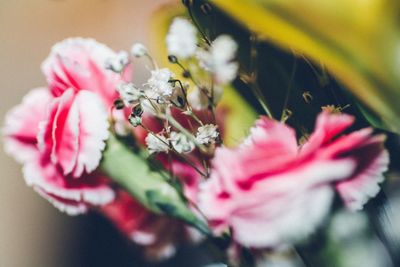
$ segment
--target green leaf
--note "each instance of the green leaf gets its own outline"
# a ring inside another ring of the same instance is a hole
[[[204,221],[199,218],[191,211],[182,195],[171,184],[167,182],[166,177],[162,170],[154,171],[149,167],[147,159],[139,153],[134,152],[125,144],[111,134],[107,144],[107,148],[103,154],[103,158],[101,164],[101,169],[112,179],[126,190],[137,200],[150,210],[159,214],[165,214],[182,220],[195,227],[205,234],[209,234],[209,230]]]
[[[383,122],[381,118],[364,105],[360,103],[357,103],[356,105],[360,112],[369,124],[375,128],[376,128],[387,131],[391,131],[391,129]]]

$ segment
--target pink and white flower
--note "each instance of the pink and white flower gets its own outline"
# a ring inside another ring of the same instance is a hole
[[[50,124],[45,120],[48,115],[48,108],[59,102],[58,98],[53,98],[48,90],[42,88],[38,89],[34,89],[25,96],[21,104],[12,109],[6,116],[6,122],[3,131],[5,138],[5,146],[8,152],[22,163],[24,164],[23,171],[25,180],[29,186],[31,186],[41,195],[48,200],[55,206],[61,210],[71,215],[82,213],[87,211],[91,206],[104,204],[110,202],[114,196],[113,190],[109,187],[107,179],[98,174],[87,174],[79,179],[75,178],[70,175],[65,175],[59,163],[52,160],[50,154],[42,152],[39,148],[37,138],[39,131],[39,125],[43,122]],[[56,129],[54,137],[59,136],[58,130],[68,128],[60,122],[63,115],[58,115],[56,121],[53,120],[51,126]],[[63,147],[72,142],[66,141],[72,137],[65,137],[61,143]],[[58,151],[58,157],[63,160],[65,155]],[[85,133],[81,132],[82,140],[89,137]],[[90,142],[85,147],[90,146]]]
[[[94,206],[107,204],[114,199],[114,192],[110,185],[111,181],[95,171],[99,164],[106,141],[109,135],[109,127],[107,110],[112,104],[117,95],[115,88],[117,84],[123,82],[121,76],[104,69],[104,63],[108,57],[115,55],[113,51],[91,39],[74,38],[66,40],[54,46],[50,55],[43,64],[43,69],[49,84],[49,89],[42,88],[33,90],[24,98],[23,102],[8,113],[4,129],[6,150],[20,162],[24,164],[23,171],[26,182],[59,209],[73,215],[85,212]]]
[[[371,129],[364,129],[345,135],[341,135],[354,121],[353,117],[342,114],[338,115],[322,112],[318,117],[315,130],[308,141],[304,146],[298,146],[294,130],[283,124],[264,117],[258,120],[249,137],[242,145],[234,149],[223,148],[217,149],[213,163],[211,178],[202,185],[199,197],[199,206],[210,221],[210,225],[218,232],[225,230],[229,226],[232,230],[234,239],[242,245],[252,247],[272,247],[297,241],[309,235],[322,221],[328,213],[336,188],[348,207],[359,208],[379,191],[378,183],[383,180],[383,172],[388,168],[388,155],[383,146],[384,136],[380,135],[371,136]]]
[[[56,98],[49,104],[47,114],[43,121],[39,124],[40,130],[38,134],[39,148],[41,152],[49,155],[54,165],[58,163],[65,176],[71,173],[75,177],[80,177],[85,170],[88,174],[96,169],[100,161],[102,155],[102,151],[105,147],[105,141],[109,136],[108,128],[109,126],[107,112],[99,97],[95,94],[89,91],[83,90],[74,93],[73,89],[67,89],[60,97]]]

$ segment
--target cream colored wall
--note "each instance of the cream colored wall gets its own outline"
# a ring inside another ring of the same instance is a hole
[[[168,0],[139,1],[135,0],[0,0],[0,119],[3,120],[5,112],[18,103],[28,90],[36,86],[44,85],[44,80],[39,67],[41,62],[47,55],[52,44],[67,37],[75,36],[92,37],[111,46],[115,49],[128,49],[134,41],[145,40],[147,30],[146,26],[149,15],[152,9]],[[59,261],[62,260],[63,242],[67,242],[69,236],[74,234],[70,229],[72,219],[58,212],[31,190],[25,186],[20,170],[20,166],[0,150],[0,267],[51,266],[59,266]],[[142,76],[139,72],[135,76]]]

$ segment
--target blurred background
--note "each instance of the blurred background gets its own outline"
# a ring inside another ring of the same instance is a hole
[[[39,66],[47,56],[53,44],[68,37],[92,37],[117,51],[121,49],[128,50],[133,43],[138,41],[149,45],[151,14],[168,3],[181,1],[175,0],[0,0],[0,120],[1,126],[6,112],[21,101],[22,97],[32,88],[46,84]],[[0,267],[42,267],[119,266],[148,267],[156,265],[144,262],[136,248],[113,228],[110,223],[96,214],[74,217],[70,217],[58,211],[26,185],[22,177],[21,166],[8,156],[0,148],[0,167],[1,171],[0,194]],[[393,266],[385,249],[375,236],[367,240],[357,238],[372,230],[367,229],[368,219],[366,214],[350,215],[346,213],[338,213],[329,225],[328,241],[342,249],[340,256],[344,261],[341,266],[361,267],[372,266],[376,267]],[[385,210],[372,210],[369,218],[388,233],[376,233],[391,237],[400,249],[400,232],[397,228],[400,224],[400,195],[397,177],[384,189],[389,198],[395,216],[386,221],[382,221],[378,214],[385,214]],[[175,257],[158,267],[193,267],[211,261],[202,248],[182,248]],[[134,80],[138,82],[145,80],[145,70],[134,67]],[[309,251],[314,252],[321,244],[311,244]],[[398,158],[394,164],[400,166]]]
[[[21,101],[22,97],[31,89],[46,84],[39,65],[47,56],[53,44],[66,38],[78,36],[94,38],[108,45],[114,50],[129,49],[133,42],[138,41],[145,43],[149,35],[148,28],[151,13],[170,0],[142,1],[134,0],[0,0],[0,116],[2,124],[6,112]],[[0,194],[0,267],[8,267],[93,266],[145,266],[131,245],[104,219],[94,214],[86,216],[70,217],[56,210],[30,188],[26,186],[21,174],[21,166],[10,158],[0,148],[0,167],[1,171]],[[137,69],[135,73],[135,79],[140,81],[143,71]],[[177,266],[174,260],[166,265]],[[181,263],[184,267],[191,264]]]

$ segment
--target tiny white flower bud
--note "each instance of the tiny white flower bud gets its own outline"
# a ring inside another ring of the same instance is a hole
[[[131,53],[134,57],[138,57],[138,58],[143,56],[148,53],[148,49],[141,43],[134,43],[131,48]]]
[[[148,150],[150,154],[161,152],[168,152],[169,148],[168,141],[166,137],[162,135],[158,134],[154,135],[150,133],[149,133],[146,138],[145,141],[147,145]]]
[[[138,88],[132,83],[122,83],[118,84],[116,89],[119,94],[125,105],[126,106],[132,105],[133,104],[139,100],[142,97],[143,93],[144,92],[141,92],[139,88]]]
[[[194,55],[197,47],[197,31],[195,27],[187,20],[182,18],[175,18],[172,23],[166,38],[167,47],[169,55],[173,55],[179,58],[184,59]]]
[[[232,61],[235,57],[238,46],[236,42],[228,35],[221,35],[212,42],[211,47],[209,51],[202,50],[198,50],[196,55],[199,61],[199,65],[204,69],[209,72],[213,74],[216,83],[222,85],[233,81],[237,75],[239,67],[238,63]]]
[[[195,148],[195,144],[185,135],[181,133],[175,132],[171,132],[170,139],[172,146],[178,153],[189,153]]]
[[[214,144],[219,135],[219,133],[217,130],[218,127],[215,125],[211,124],[207,124],[198,128],[196,138],[197,142],[198,142],[201,144]]]
[[[125,66],[129,64],[129,54],[125,51],[119,51],[114,57],[106,59],[105,68],[117,73],[121,73]]]
[[[142,121],[142,118],[140,116],[136,116],[130,115],[128,119],[132,126],[136,127],[140,125],[141,125]]]
[[[147,83],[147,84],[153,91],[162,96],[169,96],[171,95],[173,91],[173,87],[171,83],[168,81],[172,78],[172,74],[171,72],[168,68],[165,68],[161,69],[151,70],[151,76]]]

